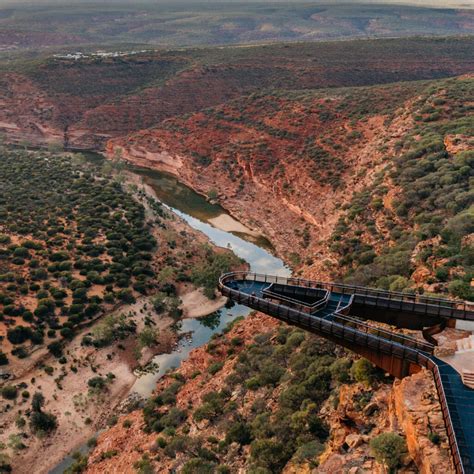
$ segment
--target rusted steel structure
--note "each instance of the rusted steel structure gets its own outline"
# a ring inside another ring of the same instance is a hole
[[[474,306],[468,303],[342,284],[322,282],[244,272],[235,272],[220,276],[219,285],[220,292],[235,302],[260,311],[287,323],[301,328],[339,344],[365,357],[379,367],[398,378],[402,378],[418,371],[425,367],[432,372],[437,389],[456,473],[474,473],[474,391],[464,386],[459,375],[453,368],[433,355],[435,341],[427,327],[443,328],[448,320],[459,319],[474,322]],[[372,321],[384,322],[398,326],[423,330],[428,340],[418,339],[377,327]]]

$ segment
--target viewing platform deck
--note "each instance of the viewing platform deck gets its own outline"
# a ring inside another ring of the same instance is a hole
[[[399,378],[415,373],[424,367],[432,372],[438,393],[456,473],[474,473],[474,390],[464,385],[460,374],[450,365],[434,355],[434,343],[425,340],[385,329],[376,324],[381,322],[399,327],[422,330],[435,325],[444,327],[447,320],[459,320],[470,324],[474,319],[474,305],[468,303],[335,283],[330,283],[242,272],[224,274],[219,281],[220,292],[235,302],[260,311],[287,323],[302,328],[345,347],[365,357],[382,369]]]

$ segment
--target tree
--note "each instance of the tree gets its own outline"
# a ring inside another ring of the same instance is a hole
[[[32,399],[32,412],[30,416],[30,425],[33,433],[40,434],[45,434],[50,432],[56,429],[57,425],[57,419],[55,415],[41,411],[45,401],[44,395],[40,392],[36,392]]]
[[[387,467],[390,473],[393,473],[407,451],[406,442],[401,436],[392,432],[387,433],[383,433],[374,438],[370,442],[370,448],[376,460]]]
[[[141,348],[146,347],[151,347],[156,344],[158,336],[158,330],[155,329],[150,327],[145,327],[141,333],[138,336],[139,345]]]

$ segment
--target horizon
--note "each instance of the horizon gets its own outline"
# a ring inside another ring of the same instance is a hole
[[[138,2],[132,2],[128,0],[75,0],[66,5],[60,0],[37,0],[33,1],[23,0],[0,0],[0,7],[11,6],[26,6],[30,7],[41,6],[60,6],[66,8],[77,5],[112,5],[147,6],[154,6],[159,4],[168,5],[170,4],[175,5],[179,4],[186,5],[207,3],[208,4],[284,4],[345,5],[349,4],[372,5],[408,6],[432,8],[448,8],[467,9],[474,8],[474,0],[466,0],[462,1],[456,0],[344,0],[340,1],[336,0],[309,1],[293,0],[189,0],[141,0]]]

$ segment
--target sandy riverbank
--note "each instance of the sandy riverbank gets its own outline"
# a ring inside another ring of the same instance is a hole
[[[182,302],[181,307],[183,311],[183,318],[199,318],[210,314],[222,308],[227,303],[227,298],[223,296],[219,296],[212,300],[208,299],[203,293],[202,289],[194,289],[180,296]]]
[[[228,232],[235,232],[249,235],[255,237],[259,237],[262,235],[260,233],[252,230],[238,221],[228,214],[222,214],[218,216],[209,220],[208,222],[215,227],[221,230]]]

